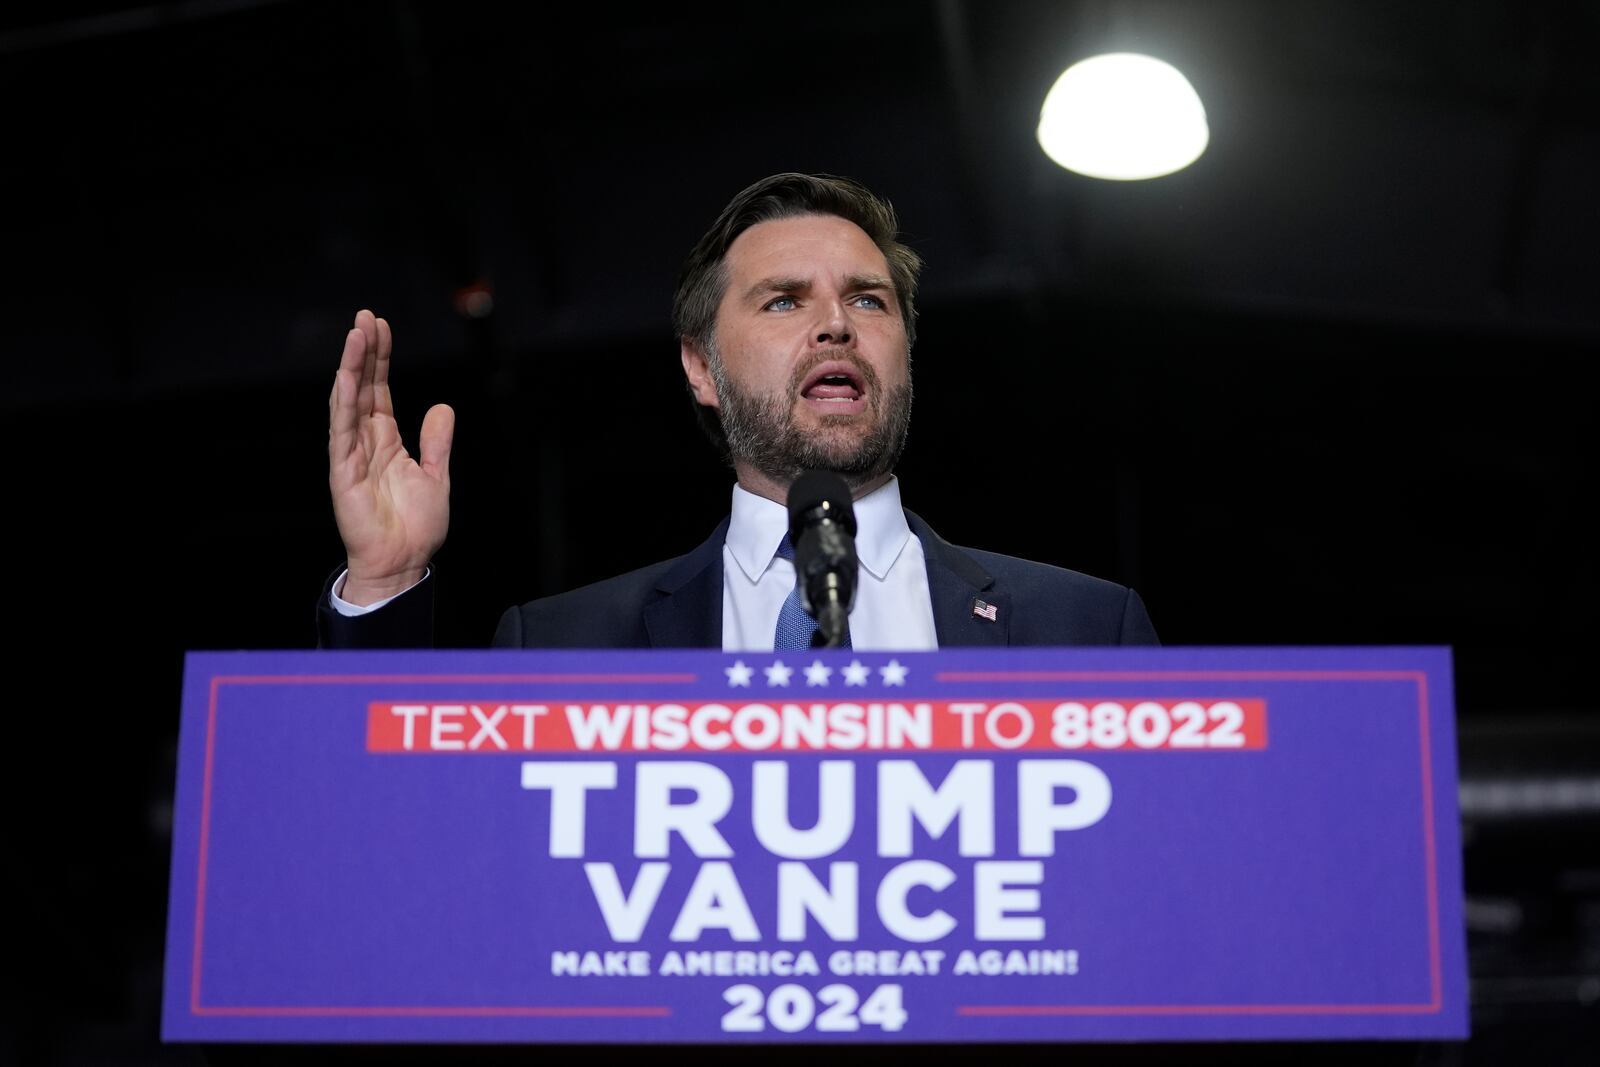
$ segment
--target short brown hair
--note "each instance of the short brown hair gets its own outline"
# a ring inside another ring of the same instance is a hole
[[[693,248],[680,273],[673,304],[673,326],[680,340],[712,348],[717,312],[727,286],[726,251],[742,233],[759,223],[809,215],[837,216],[860,227],[885,256],[905,326],[908,348],[915,342],[915,294],[922,261],[915,251],[898,241],[898,220],[892,205],[853,179],[825,174],[812,175],[790,172],[767,177],[749,186],[733,198]],[[716,446],[726,454],[726,443],[716,411],[694,402],[697,420]]]

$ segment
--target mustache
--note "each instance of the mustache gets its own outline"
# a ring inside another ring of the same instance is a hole
[[[848,362],[861,379],[869,395],[876,397],[881,396],[881,383],[874,368],[854,350],[845,348],[833,348],[816,351],[797,364],[791,375],[789,389],[790,395],[798,395],[807,377],[821,364],[829,362]]]

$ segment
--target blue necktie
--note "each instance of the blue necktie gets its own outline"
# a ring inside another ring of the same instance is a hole
[[[821,642],[817,621],[804,610],[801,603],[798,582],[782,605],[775,629],[774,651],[787,651],[802,650],[819,647]],[[778,546],[777,555],[793,562],[795,553],[787,532]],[[838,647],[848,649],[852,647],[847,627],[842,644]]]

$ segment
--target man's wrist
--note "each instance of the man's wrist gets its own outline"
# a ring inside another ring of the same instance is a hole
[[[366,607],[394,598],[421,582],[427,573],[426,567],[378,578],[363,578],[352,570],[346,572],[342,587],[336,592],[340,599],[353,606]]]

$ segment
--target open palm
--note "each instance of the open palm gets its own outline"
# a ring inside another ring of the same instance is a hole
[[[445,541],[449,518],[449,458],[454,422],[454,411],[443,404],[432,407],[425,416],[419,440],[419,460],[405,450],[394,414],[388,379],[393,343],[388,322],[362,309],[347,336],[330,401],[329,450],[329,484],[338,528],[346,549],[349,574],[341,596],[349,602],[363,604],[397,594],[420,580],[430,559]]]

